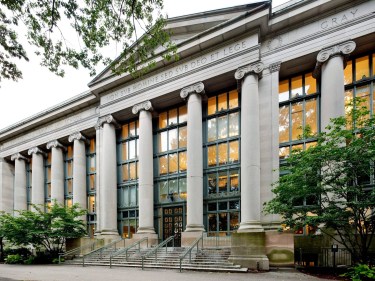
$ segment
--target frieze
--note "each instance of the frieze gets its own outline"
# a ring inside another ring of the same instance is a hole
[[[132,111],[133,114],[137,114],[142,110],[151,111],[153,110],[151,101],[144,101],[144,102],[137,104],[133,106]]]
[[[28,151],[28,155],[31,155],[35,153],[36,154],[40,154],[45,157],[47,157],[47,153],[42,150],[38,147],[32,147],[34,148],[30,148]]]
[[[30,160],[21,154],[19,153],[17,153],[12,155],[11,156],[11,161],[15,161],[16,159],[19,160],[23,160],[27,162]]]
[[[200,94],[204,94],[204,84],[201,82],[199,82],[192,85],[185,87],[181,90],[180,95],[182,99],[186,99],[189,95],[190,94],[195,93]]]
[[[57,140],[53,140],[53,141],[48,142],[46,146],[47,149],[56,148],[60,148],[65,151],[68,149]]]
[[[236,72],[235,73],[235,79],[240,80],[245,77],[245,75],[252,73],[259,75],[260,75],[264,68],[264,66],[262,62],[258,62],[242,67],[238,68]]]

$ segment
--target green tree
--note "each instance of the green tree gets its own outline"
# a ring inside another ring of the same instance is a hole
[[[359,106],[361,101],[357,100],[350,113],[351,118],[341,117],[332,119],[325,131],[317,135],[317,144],[304,151],[294,151],[292,154],[280,168],[282,176],[274,186],[273,190],[275,197],[265,205],[265,213],[279,213],[283,218],[285,224],[296,229],[307,225],[316,227],[346,247],[356,262],[369,262],[369,249],[374,237],[375,217],[374,211],[375,205],[374,171],[375,151],[375,118],[368,118],[369,112],[363,107]]]
[[[79,218],[87,212],[85,210],[81,210],[76,203],[71,207],[65,207],[55,202],[49,209],[48,212],[44,212],[44,206],[33,206],[34,211],[19,211],[16,217],[4,212],[0,217],[0,235],[10,243],[14,245],[23,247],[31,245],[38,250],[45,250],[53,255],[63,251],[66,243],[66,238],[80,238],[86,234],[86,228],[84,222]]]
[[[140,74],[136,70],[148,71],[154,64],[152,58],[157,47],[162,46],[162,56],[167,59],[172,58],[176,50],[175,46],[170,42],[168,33],[164,30],[165,20],[161,13],[163,6],[163,0],[85,0],[81,1],[69,0],[0,0],[0,79],[12,79],[16,81],[22,77],[22,72],[18,69],[15,59],[29,60],[23,41],[19,39],[20,30],[25,30],[28,44],[34,47],[35,53],[41,57],[41,64],[57,75],[63,76],[67,65],[77,68],[81,66],[90,70],[90,75],[95,75],[95,67],[99,62],[110,63],[113,70],[117,74],[127,72]],[[106,58],[102,55],[102,49],[107,46],[113,46],[115,43],[122,51],[118,59]],[[76,33],[78,41],[75,45],[67,35]],[[137,31],[144,34],[139,39]],[[137,69],[138,64],[143,67]]]

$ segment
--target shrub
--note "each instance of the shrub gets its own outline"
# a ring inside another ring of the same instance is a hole
[[[5,258],[5,263],[10,264],[22,264],[24,260],[23,259],[21,255],[17,254],[13,255],[8,255],[6,259]]]
[[[369,267],[368,265],[364,264],[357,264],[349,269],[347,273],[340,275],[344,277],[349,277],[354,281],[359,281],[364,280],[362,281],[369,280],[374,280],[375,278],[375,268],[373,267]]]

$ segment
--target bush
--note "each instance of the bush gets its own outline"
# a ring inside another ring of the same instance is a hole
[[[31,252],[28,248],[24,248],[20,247],[22,248],[5,248],[4,251],[4,256],[13,255],[20,255],[23,259],[27,259],[32,253]]]
[[[355,281],[359,281],[364,280],[362,281],[370,280],[374,280],[375,278],[375,268],[373,267],[369,267],[368,265],[364,264],[357,264],[349,269],[347,273],[340,275],[342,276],[351,278],[351,280]]]
[[[18,254],[14,254],[16,255],[8,255],[6,259],[5,258],[5,263],[10,264],[23,264],[24,260],[22,256]]]

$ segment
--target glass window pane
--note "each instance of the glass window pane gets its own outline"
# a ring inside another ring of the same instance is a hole
[[[216,214],[208,214],[208,221],[209,227],[209,231],[217,231],[217,227]]]
[[[239,210],[240,205],[239,201],[229,201],[229,209]]]
[[[174,180],[169,180],[169,195],[173,196],[173,200],[177,200],[178,198],[178,180],[176,179],[172,179]]]
[[[310,148],[311,147],[313,147],[317,145],[317,142],[308,142],[310,143],[306,143],[306,150]]]
[[[129,177],[128,164],[124,164],[126,165],[122,165],[122,180],[123,182],[129,180]]]
[[[357,58],[355,61],[356,67],[356,71],[355,76],[357,81],[359,80],[368,78],[370,76],[369,71],[369,58],[368,56],[364,56],[364,57]]]
[[[223,116],[218,118],[218,139],[222,139],[227,138],[228,134],[228,121],[227,116]]]
[[[207,175],[208,181],[208,192],[209,194],[216,193],[217,191],[217,186],[216,173],[211,174]]]
[[[223,93],[223,94],[218,95],[218,111],[226,110],[227,108],[227,93]]]
[[[47,184],[47,198],[51,198],[51,184],[49,184],[51,183]]]
[[[179,181],[179,191],[180,197],[182,200],[186,200],[187,198],[187,185],[186,178],[180,178]]]
[[[352,90],[347,90],[345,93],[345,113],[348,124],[347,122],[347,128],[350,129],[352,125],[352,115],[351,117],[353,106],[353,90],[351,89]]]
[[[174,173],[178,172],[178,164],[177,153],[172,153],[174,154],[169,154],[169,173]]]
[[[51,167],[47,167],[47,182],[51,182]]]
[[[298,152],[303,150],[303,144],[298,144],[300,145],[293,145],[292,148],[292,154],[294,152]]]
[[[212,97],[211,96],[208,100],[208,115],[211,115],[216,113],[216,96]]]
[[[182,105],[179,109],[179,123],[182,123],[187,122],[187,107],[185,104],[183,107]]]
[[[186,127],[181,127],[177,130],[179,130],[179,148],[183,148],[187,146],[187,127],[185,126]]]
[[[305,75],[305,91],[306,95],[315,93],[317,92],[316,87],[316,81],[314,77],[313,79],[312,73],[309,73]]]
[[[289,105],[285,105],[279,108],[279,143],[288,142],[289,140]]]
[[[68,146],[67,149],[67,158],[73,158],[73,146]]]
[[[215,166],[217,163],[217,158],[216,145],[213,145],[208,147],[208,166]]]
[[[96,159],[95,155],[91,156],[89,158],[89,171],[91,172],[95,172],[96,168]]]
[[[134,122],[136,122],[136,134],[138,137],[139,133],[139,121],[138,120]]]
[[[303,123],[303,103],[301,102],[299,102],[292,105],[292,140],[296,140],[300,138],[302,135],[303,131],[302,127]]]
[[[129,136],[135,136],[136,134],[136,122],[131,122],[129,125]]]
[[[50,165],[51,163],[51,153],[50,151],[47,155],[47,165]]]
[[[136,158],[136,142],[137,141],[133,140],[128,142],[129,144],[128,149],[129,147],[129,159],[132,159]]]
[[[159,152],[164,152],[168,150],[168,145],[167,147],[168,142],[167,138],[168,136],[168,132],[166,131],[164,132],[159,133]]]
[[[233,231],[238,229],[239,225],[239,213],[237,212],[233,213],[230,213],[230,231]]]
[[[288,157],[290,153],[290,148],[288,147],[281,147],[279,150],[279,158],[280,160],[284,159]]]
[[[73,175],[73,162],[71,161],[70,160],[67,164],[67,177],[72,177]]]
[[[72,199],[67,199],[66,202],[66,204],[65,204],[67,207],[71,207],[73,203],[72,204]]]
[[[95,175],[90,175],[89,178],[89,189],[92,190],[90,191],[95,190]]]
[[[227,221],[227,213],[219,213],[219,217],[218,215],[219,221],[219,231],[227,231],[228,224]]]
[[[122,161],[128,160],[128,142],[124,142],[126,143],[122,143]]]
[[[177,109],[178,108],[169,110],[168,123],[168,125],[176,125],[177,123]]]
[[[129,186],[130,196],[130,205],[133,206],[137,205],[137,201],[136,186],[131,186],[130,188]]]
[[[179,129],[175,128],[177,129],[169,130],[169,137],[168,146],[168,150],[173,150],[178,148],[178,140],[177,135],[178,131],[177,130]]]
[[[122,132],[121,136],[123,140],[124,139],[128,138],[128,124],[126,124],[122,126]]]
[[[163,112],[159,114],[159,129],[165,128],[167,125],[167,112]]]
[[[345,69],[344,70],[344,84],[347,85],[347,84],[351,84],[353,80],[352,73],[352,61],[349,60],[347,63],[347,65]]]
[[[214,203],[209,203],[208,206],[208,211],[216,211],[217,210],[217,206],[216,202]]]
[[[239,175],[237,170],[233,170],[235,171],[230,171],[230,191],[239,191]]]
[[[291,83],[291,98],[293,98],[297,97],[302,96],[303,93],[302,88],[302,77],[301,75],[299,76],[293,77]]]
[[[222,165],[227,163],[228,159],[228,152],[227,143],[222,143],[218,145],[218,159],[219,165]]]
[[[70,178],[68,181],[67,179],[67,195],[72,195],[73,191],[73,182]]]
[[[284,80],[279,82],[279,102],[281,102],[285,101],[289,99],[289,80]]]
[[[229,142],[229,163],[234,163],[238,162],[239,158],[239,142],[237,141],[233,141]]]
[[[218,210],[227,210],[227,202],[219,202],[218,205]]]
[[[130,163],[129,168],[130,168],[130,172],[129,175],[130,179],[135,179],[137,178],[136,173],[136,163],[134,162],[132,163]]]
[[[229,92],[229,109],[237,108],[238,106],[238,94],[237,90],[234,90]]]
[[[309,126],[312,134],[316,134],[317,132],[317,101],[316,99],[312,99],[307,101],[306,100],[305,109],[305,116],[306,126]]]
[[[226,172],[223,172],[219,173],[218,190],[219,194],[221,192],[227,192],[227,187],[228,179],[227,174]]]
[[[229,115],[229,137],[235,136],[239,135],[239,113],[237,112]]]
[[[207,135],[209,143],[211,141],[217,140],[216,139],[216,118],[212,118],[207,121]]]
[[[366,107],[367,110],[370,110],[370,89],[369,85],[365,85],[367,86],[357,87],[356,92],[356,97],[363,99],[364,101],[360,104],[357,106]]]
[[[88,212],[94,213],[95,211],[95,196],[89,196],[89,205]]]
[[[168,181],[163,181],[159,183],[159,197],[161,202],[163,202],[167,201],[168,197]]]
[[[159,160],[159,173],[160,175],[167,174],[168,172],[168,160],[167,155],[160,157]]]
[[[184,152],[180,152],[179,155],[179,171],[182,172],[186,171],[187,169],[187,155],[186,151]]]
[[[95,139],[93,138],[91,139],[90,140],[90,145],[89,152],[91,153],[95,153],[96,149]]]

